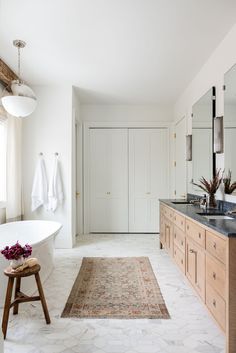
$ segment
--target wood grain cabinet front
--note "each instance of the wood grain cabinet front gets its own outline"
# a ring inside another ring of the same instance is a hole
[[[166,221],[168,222],[165,222],[165,245],[167,252],[171,255],[169,256],[173,257],[173,225],[170,221]]]
[[[175,212],[173,215],[174,223],[176,226],[184,232],[185,232],[185,217]]]
[[[185,233],[178,228],[179,227],[174,226],[173,236],[174,238],[174,242],[180,249],[181,250],[185,253]]]
[[[179,249],[179,248],[175,243],[174,246],[174,259],[176,263],[184,274],[185,274],[185,253]]]
[[[169,221],[169,219],[164,215],[167,213],[163,212],[161,215],[160,220],[160,248],[165,248],[169,254],[173,257],[173,223]]]
[[[205,302],[205,252],[197,245],[192,241],[187,238],[186,245],[186,275],[203,301]]]
[[[219,260],[224,264],[226,263],[226,240],[225,240],[219,236],[211,232],[207,231],[206,232],[206,250],[215,257]]]
[[[208,283],[206,286],[206,304],[208,308],[211,312],[218,323],[223,330],[224,331],[225,331],[226,311],[226,306],[225,301]]]
[[[206,283],[210,285],[213,289],[217,291],[217,293],[223,298],[227,297],[226,296],[226,275],[225,266],[219,262],[220,261],[214,259],[211,255],[206,255]]]
[[[197,243],[202,247],[205,248],[205,229],[201,226],[189,220],[186,220],[186,234],[190,237]]]

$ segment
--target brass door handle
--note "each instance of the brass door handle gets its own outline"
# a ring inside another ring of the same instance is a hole
[[[111,193],[112,192],[107,192],[107,195],[110,195]]]
[[[76,192],[76,197],[80,197],[80,192]]]

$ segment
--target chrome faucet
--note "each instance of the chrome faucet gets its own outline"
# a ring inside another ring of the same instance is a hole
[[[200,206],[201,204],[205,206],[207,203],[207,196],[205,195],[202,197],[201,197],[194,199],[190,200],[189,202],[194,205],[198,205]]]
[[[226,214],[236,214],[236,207],[233,208],[233,209],[226,212]]]

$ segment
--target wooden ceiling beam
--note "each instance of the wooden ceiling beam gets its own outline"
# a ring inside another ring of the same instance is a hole
[[[18,77],[9,67],[1,58],[0,61],[0,82],[7,86],[11,81],[19,79],[18,78]]]

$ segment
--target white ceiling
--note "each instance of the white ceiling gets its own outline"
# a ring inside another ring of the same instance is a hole
[[[207,59],[236,21],[236,0],[43,0],[39,1],[27,0],[0,0],[0,55],[12,68],[16,70],[16,50],[12,45],[12,40],[18,38],[25,40],[27,45],[23,52],[23,77],[32,84],[45,84],[68,83],[80,88],[81,99],[85,102],[102,103],[139,103],[173,104],[186,86],[193,78]]]

